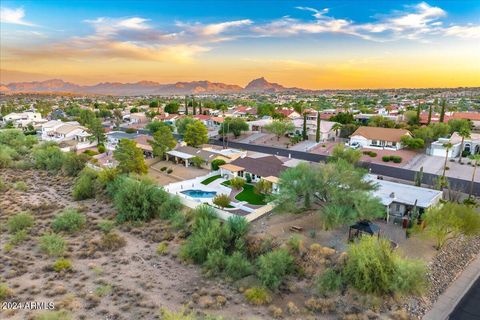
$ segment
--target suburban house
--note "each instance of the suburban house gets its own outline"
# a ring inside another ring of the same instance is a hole
[[[196,157],[200,158],[204,161],[202,166],[209,167],[212,160],[218,158],[218,154],[213,152],[201,149],[188,146],[178,146],[173,150],[171,150],[166,153],[166,157],[167,161],[172,160],[178,163],[183,163],[187,167],[192,163],[192,159]]]
[[[334,139],[337,135],[337,131],[333,129],[333,128],[336,123],[331,121],[323,120],[320,123],[320,141],[325,141]],[[315,121],[307,120],[307,132],[308,140],[315,141],[316,137],[317,123],[315,119]],[[292,121],[295,127],[295,134],[301,135],[303,131],[303,118],[297,118]]]
[[[75,149],[79,150],[91,147],[97,144],[95,139],[92,139],[91,134],[87,132],[87,128],[80,126],[78,122],[65,122],[54,120],[50,120],[42,125],[41,132],[41,139],[45,141],[54,141],[60,144],[63,151],[69,151]]]
[[[145,124],[148,122],[148,118],[146,117],[145,113],[133,113],[123,116],[123,120],[129,123],[130,124]]]
[[[14,127],[20,128],[24,128],[30,125],[34,126],[40,123],[48,121],[42,118],[41,114],[32,110],[22,112],[16,113],[15,112],[4,116],[2,121],[3,125],[11,122]]]
[[[374,180],[378,187],[379,188],[371,193],[381,200],[382,204],[386,207],[387,221],[398,221],[412,213],[415,207],[418,209],[418,213],[420,214],[430,207],[438,204],[442,198],[443,194],[442,191],[393,182],[389,181],[376,179],[374,175],[369,175],[369,179]]]
[[[111,131],[106,134],[106,142],[105,146],[108,151],[114,151],[116,148],[118,144],[121,139],[128,139],[133,140],[138,137],[138,133],[128,133],[121,131]]]
[[[149,142],[149,141],[153,139],[149,136],[144,134],[140,134],[133,139],[136,143],[137,147],[141,149],[143,153],[146,158],[152,158],[154,157],[153,153],[153,149]]]
[[[239,107],[235,107],[231,112],[230,110],[230,115],[233,117],[246,117],[250,115],[256,115],[257,113],[257,111],[255,107],[245,106],[237,106]]]
[[[238,158],[231,162],[220,166],[220,173],[223,178],[228,179],[239,177],[246,179],[250,178],[252,182],[257,182],[263,179],[272,182],[272,188],[274,192],[278,190],[278,178],[281,172],[289,168],[290,167],[285,166],[282,160],[274,156],[268,156],[257,158],[249,157],[247,156]]]
[[[206,127],[210,129],[214,129],[218,127],[218,126],[211,116],[207,115],[194,115],[193,118],[198,120],[202,122]]]
[[[361,126],[351,135],[349,145],[359,145],[362,147],[366,147],[376,149],[384,149],[397,150],[402,149],[401,138],[405,136],[411,136],[411,134],[408,130],[391,128]]]
[[[451,158],[459,157],[462,151],[461,148],[462,137],[458,135],[455,131],[450,138],[440,138],[436,141],[432,143],[430,147],[427,151],[427,153],[433,156],[445,157],[447,151],[444,145],[447,143],[451,143],[453,147],[448,150],[448,157]],[[465,138],[464,141],[463,150],[470,155],[476,154],[480,154],[480,133],[471,133],[469,138]]]
[[[362,113],[354,115],[355,121],[360,123],[363,124],[367,124],[370,120],[370,119],[374,117],[381,116],[385,118],[393,121],[396,123],[398,123],[402,121],[402,116],[400,115],[388,115],[376,113],[372,114],[367,114]]]
[[[294,119],[302,116],[299,113],[292,109],[282,108],[283,109],[277,109],[275,113],[282,114],[285,118]]]

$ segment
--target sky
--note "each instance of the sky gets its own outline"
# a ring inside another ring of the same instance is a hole
[[[144,80],[165,83],[184,81],[206,80],[244,86],[251,80],[260,77],[290,87],[300,87],[309,89],[480,86],[480,0],[431,1],[427,2],[346,0],[342,1],[256,1],[252,0],[234,1],[183,0],[173,1],[49,1],[25,1],[1,0],[0,5],[0,83],[43,80],[57,78],[81,84],[93,84],[101,82],[135,82]]]

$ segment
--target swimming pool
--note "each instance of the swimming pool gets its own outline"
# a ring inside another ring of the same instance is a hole
[[[182,193],[193,198],[212,198],[218,193],[214,191],[213,191],[193,190],[186,190],[180,192]]]

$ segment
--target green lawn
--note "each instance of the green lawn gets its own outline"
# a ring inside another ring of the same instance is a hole
[[[214,181],[215,180],[221,178],[221,175],[215,175],[217,176],[213,176],[206,179],[201,182],[202,184],[207,185]]]
[[[245,201],[250,204],[253,205],[264,205],[266,204],[265,199],[265,195],[255,193],[254,189],[254,185],[250,184],[245,184],[242,191],[235,197],[235,199],[241,201]],[[230,181],[226,181],[221,184],[229,187],[231,185]]]

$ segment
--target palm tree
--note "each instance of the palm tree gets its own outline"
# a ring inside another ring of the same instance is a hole
[[[443,172],[442,177],[444,178],[445,176],[447,164],[449,150],[453,147],[453,144],[449,142],[444,144],[443,145],[443,146],[446,150],[446,154],[445,159]]]
[[[185,115],[188,115],[188,106],[187,95],[185,95],[185,101],[184,99],[185,109]]]
[[[466,126],[464,126],[458,131],[458,135],[462,137],[460,151],[459,159],[459,163],[463,162],[462,161],[462,157],[464,146],[464,139],[466,138],[470,138],[470,128]]]
[[[473,192],[474,183],[477,166],[480,164],[480,154],[475,154],[477,155],[471,155],[469,158],[474,161],[473,164],[474,168],[473,172],[472,177],[469,194],[469,198],[472,196]]]
[[[338,131],[342,129],[343,125],[340,123],[336,123],[332,126],[332,130],[334,130],[336,134],[337,137],[338,135]]]

